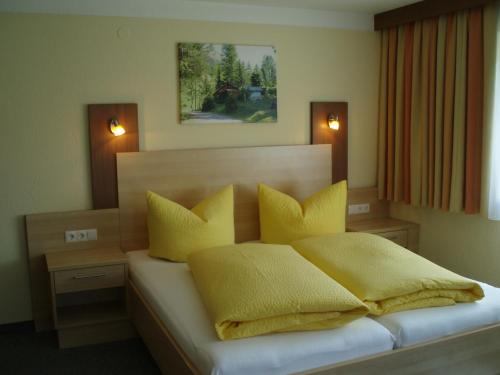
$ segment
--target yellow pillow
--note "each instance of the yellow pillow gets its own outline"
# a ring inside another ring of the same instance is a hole
[[[148,213],[149,251],[150,256],[181,262],[187,261],[187,257],[191,252],[201,249],[234,244],[235,239],[234,222],[233,186],[230,185],[202,201],[191,210],[150,191],[147,194]]]
[[[293,198],[263,184],[259,184],[259,208],[261,241],[265,243],[287,244],[295,240],[321,235],[345,232],[346,203],[347,199],[347,181],[342,181],[326,188],[316,193],[305,200],[302,205]]]

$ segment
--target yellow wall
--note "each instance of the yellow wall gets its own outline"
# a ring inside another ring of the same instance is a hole
[[[395,217],[420,223],[420,254],[430,260],[465,276],[477,279],[500,287],[500,274],[499,270],[500,260],[500,222],[488,220],[480,215],[472,215],[446,213],[431,209],[418,209],[402,204],[392,204],[390,213]]]
[[[256,145],[299,144],[309,143],[309,102],[320,100],[345,100],[349,102],[350,137],[349,172],[351,186],[371,186],[375,184],[378,62],[378,35],[373,32],[314,28],[129,18],[6,14],[0,12],[0,169],[1,175],[0,198],[0,324],[31,319],[23,221],[23,215],[30,213],[85,209],[91,208],[88,141],[85,104],[135,101],[139,104],[142,150],[178,148]],[[177,124],[176,42],[219,42],[274,45],[278,52],[278,123],[263,125],[230,125],[182,126]],[[117,32],[121,27],[125,38],[119,38]]]

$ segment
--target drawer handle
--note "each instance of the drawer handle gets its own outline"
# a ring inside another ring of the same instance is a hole
[[[90,275],[78,274],[74,276],[73,275],[73,279],[82,279],[97,278],[104,277],[107,275],[103,273],[101,274],[92,274]]]

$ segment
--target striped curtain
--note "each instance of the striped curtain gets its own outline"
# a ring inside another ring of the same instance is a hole
[[[378,185],[380,199],[406,203],[419,207],[430,207],[446,211],[476,213],[480,211],[483,92],[483,17],[481,8],[425,20],[382,31],[381,46],[379,109],[379,154]]]

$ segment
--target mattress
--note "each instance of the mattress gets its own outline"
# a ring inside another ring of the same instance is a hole
[[[387,329],[372,319],[364,318],[355,321],[344,327],[331,330],[303,332],[282,333],[228,341],[219,341],[186,263],[173,263],[149,257],[146,250],[128,252],[130,277],[178,343],[199,369],[205,374],[288,374],[392,350],[394,345],[394,339]]]
[[[485,296],[481,301],[470,303],[461,303],[451,306],[412,310],[394,313],[375,318],[373,319],[385,327],[394,335],[396,342],[396,348],[401,348],[459,333],[471,330],[500,322],[500,289],[496,288],[484,283],[478,282],[485,292]]]

